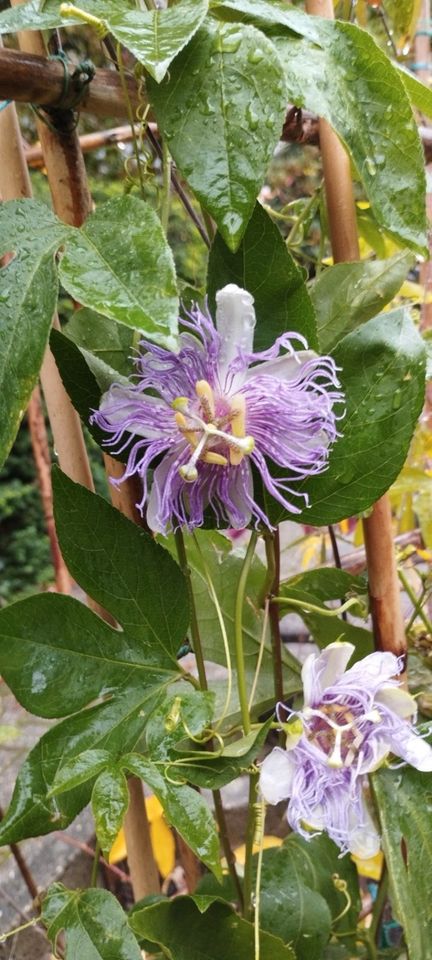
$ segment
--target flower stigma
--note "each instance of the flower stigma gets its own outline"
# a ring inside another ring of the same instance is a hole
[[[336,703],[332,704],[322,704],[321,708],[315,709],[308,707],[304,709],[302,715],[305,721],[311,721],[307,726],[307,738],[321,749],[326,756],[326,762],[328,766],[335,768],[350,767],[354,760],[365,738],[365,733],[361,732],[360,726],[367,722],[376,724],[381,722],[381,716],[377,709],[370,710],[358,716],[354,716],[351,710],[343,704]]]
[[[175,413],[175,423],[191,447],[192,453],[188,462],[177,469],[184,482],[193,483],[198,479],[197,463],[200,459],[204,463],[225,467],[239,465],[244,457],[252,452],[255,446],[254,438],[245,434],[245,398],[239,393],[230,398],[221,398],[216,402],[213,389],[206,380],[196,381],[195,388],[198,403],[198,410],[194,409],[192,402],[185,397],[176,397],[172,404]],[[231,434],[221,427],[231,427]]]

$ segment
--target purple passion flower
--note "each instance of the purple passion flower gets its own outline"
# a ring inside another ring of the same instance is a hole
[[[292,828],[308,840],[314,832],[326,831],[343,853],[348,851],[362,858],[373,857],[379,850],[380,840],[366,803],[367,775],[378,768],[391,752],[421,771],[432,771],[432,749],[409,725],[416,718],[417,710],[414,699],[400,687],[394,675],[400,672],[400,664],[396,656],[388,652],[375,652],[345,670],[355,648],[351,643],[337,642],[328,645],[322,653],[309,655],[303,666],[304,705],[302,711],[294,712],[279,703],[277,711],[281,723],[288,717],[286,750],[275,747],[261,764],[260,787],[264,799],[273,805],[289,797],[288,820]]]
[[[301,511],[292,501],[297,496],[308,498],[292,489],[291,483],[322,472],[327,467],[329,448],[338,435],[334,405],[343,400],[333,359],[319,356],[306,349],[294,350],[293,341],[307,349],[306,340],[296,333],[283,333],[269,350],[253,353],[253,335],[256,321],[252,295],[231,283],[217,293],[216,324],[196,306],[183,322],[178,354],[142,341],[134,385],[113,384],[103,396],[99,410],[94,412],[91,420],[111,436],[105,443],[119,453],[132,442],[124,477],[139,476],[144,487],[139,509],[147,505],[147,525],[161,533],[184,526],[192,529],[203,524],[205,508],[212,507],[219,525],[242,530],[252,519],[270,526],[270,521],[254,498],[251,464],[255,467],[270,495],[292,514]],[[270,475],[268,459],[287,472],[283,478]]]

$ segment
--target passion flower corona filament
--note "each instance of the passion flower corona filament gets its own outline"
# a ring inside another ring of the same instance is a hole
[[[314,354],[299,333],[284,333],[269,350],[253,353],[253,336],[256,322],[252,295],[232,284],[217,292],[216,323],[196,306],[183,321],[178,354],[142,341],[135,380],[130,386],[113,383],[91,420],[110,436],[105,443],[118,453],[130,449],[124,479],[138,474],[144,488],[139,510],[147,509],[147,522],[152,529],[161,533],[184,526],[190,529],[202,525],[206,508],[213,509],[218,525],[242,530],[253,519],[271,527],[269,519],[254,495],[252,465],[270,495],[291,513],[300,513],[299,500],[308,503],[307,497],[295,484],[326,469],[330,447],[338,435],[336,423],[345,412],[334,360]]]

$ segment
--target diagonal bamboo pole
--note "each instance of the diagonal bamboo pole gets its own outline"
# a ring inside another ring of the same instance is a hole
[[[391,510],[388,495],[377,501],[368,519],[364,520],[364,532],[369,581],[369,591],[376,649],[390,651],[399,656],[406,657],[407,647],[400,598],[400,593],[393,539]],[[333,258],[335,262],[359,260],[359,251],[349,158],[337,136],[325,120],[320,120],[320,139]],[[333,0],[306,0],[306,9],[308,13],[332,19],[334,15]]]
[[[67,121],[69,112],[65,111],[63,117],[57,116],[58,127],[49,128],[43,121],[38,120],[38,133],[42,149],[55,212],[64,222],[80,227],[91,210],[91,203],[83,157],[75,124]],[[41,378],[60,464],[67,474],[89,489],[94,489],[83,437],[80,421],[70,402],[62,383],[52,353],[48,350],[42,367]],[[129,786],[129,807],[125,820],[125,832],[133,891],[136,899],[159,890],[159,877],[152,852],[149,828],[141,783],[132,777]],[[26,52],[42,56],[46,53],[42,35],[38,32],[23,31],[18,35],[19,45]],[[81,468],[80,475],[73,476],[69,468],[79,464]],[[84,456],[80,459],[76,458],[78,445]],[[21,162],[25,166],[25,159],[21,143]],[[117,506],[128,515],[120,499]],[[12,0],[12,6],[18,5],[22,0]],[[71,449],[74,454],[73,462],[69,461]]]

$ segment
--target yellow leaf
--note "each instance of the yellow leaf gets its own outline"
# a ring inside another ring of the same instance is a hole
[[[278,837],[271,835],[266,835],[263,839],[263,850],[281,846],[283,841]],[[245,856],[246,848],[244,844],[234,850],[237,865],[243,868],[245,861]],[[253,851],[254,854],[259,852],[260,848],[260,844],[253,844]],[[226,872],[227,868],[227,864],[225,858],[222,861],[222,867]]]
[[[175,843],[173,835],[163,816],[163,809],[158,799],[153,795],[145,798],[146,811],[150,826],[150,834],[153,851],[160,874],[164,878],[173,870],[175,863]],[[124,831],[122,827],[111,849],[109,856],[109,863],[115,864],[127,857],[127,852]]]

